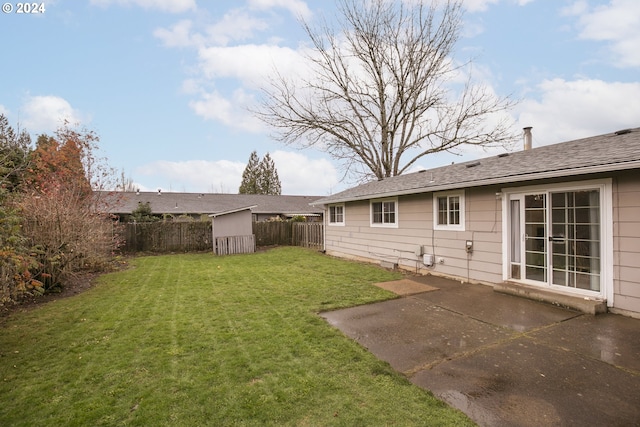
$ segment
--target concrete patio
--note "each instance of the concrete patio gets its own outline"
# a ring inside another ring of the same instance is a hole
[[[398,299],[321,314],[326,320],[410,379],[414,384],[431,391],[442,400],[464,412],[481,426],[621,426],[640,425],[640,320],[612,314],[593,315],[494,291],[489,286],[468,284],[433,276],[419,276],[396,282],[379,285],[400,295]]]

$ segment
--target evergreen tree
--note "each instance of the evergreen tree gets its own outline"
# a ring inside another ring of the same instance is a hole
[[[260,165],[258,156],[255,150],[251,153],[248,164],[243,172],[242,178],[242,182],[239,189],[239,194],[260,194],[259,182]]]
[[[136,222],[140,223],[141,222],[155,222],[161,219],[153,215],[152,209],[149,201],[143,203],[139,201],[138,207],[132,211],[132,219]]]
[[[4,190],[11,192],[16,190],[17,186],[21,183],[28,166],[31,141],[29,134],[25,131],[17,132],[10,126],[8,120],[4,115],[0,114],[0,187]]]
[[[271,195],[281,195],[281,185],[275,165],[268,152],[259,164],[259,176],[258,181],[260,192],[260,194]]]

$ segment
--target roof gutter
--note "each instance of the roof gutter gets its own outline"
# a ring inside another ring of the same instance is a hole
[[[503,177],[491,178],[479,180],[459,182],[447,184],[413,188],[409,189],[391,192],[372,194],[349,197],[327,198],[321,203],[314,202],[310,205],[317,206],[324,206],[329,204],[353,201],[358,201],[422,193],[452,190],[463,188],[470,188],[500,184],[513,183],[543,179],[558,178],[565,177],[569,175],[585,175],[589,174],[627,170],[640,168],[640,159],[628,162],[584,167],[541,172]]]

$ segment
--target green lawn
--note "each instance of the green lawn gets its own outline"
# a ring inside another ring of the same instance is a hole
[[[136,425],[147,426],[213,426],[292,425],[296,426],[473,425],[463,414],[444,405],[326,323],[317,312],[392,298],[391,294],[370,284],[399,277],[373,266],[339,260],[299,248],[280,248],[257,254],[222,257],[202,254],[143,257],[132,260],[130,269],[102,276],[98,285],[83,294],[52,302],[27,312],[15,313],[0,322],[0,426],[61,426]]]

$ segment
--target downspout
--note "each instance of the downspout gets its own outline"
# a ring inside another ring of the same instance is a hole
[[[327,232],[328,222],[328,205],[323,205],[323,225],[322,229],[323,233],[323,246],[322,253],[326,253]],[[345,207],[342,214],[346,216],[346,205]],[[343,217],[344,221],[345,217]]]

